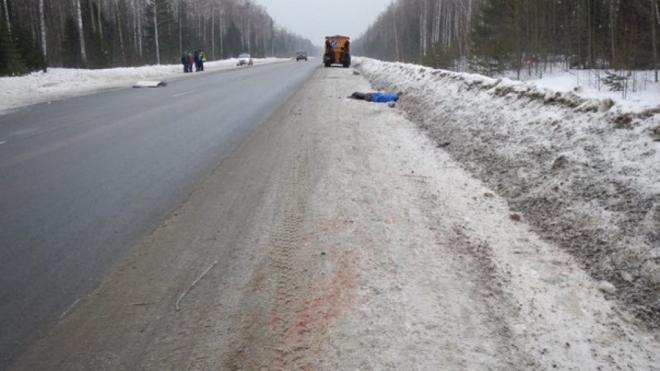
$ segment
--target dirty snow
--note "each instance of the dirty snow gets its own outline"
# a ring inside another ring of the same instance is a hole
[[[336,205],[332,210],[343,220],[356,221],[350,245],[333,247],[334,255],[341,251],[360,263],[355,304],[344,311],[338,324],[329,334],[318,362],[309,369],[340,370],[572,370],[657,369],[659,345],[653,335],[632,325],[599,290],[599,284],[580,268],[573,257],[540,237],[509,208],[507,201],[476,180],[445,151],[401,115],[384,113],[387,107],[348,100],[343,111],[335,108],[345,119],[331,126],[334,133],[348,139],[333,141],[336,154],[326,181],[319,182]],[[332,186],[332,179],[338,179],[342,187]]]
[[[555,84],[563,89],[553,90],[531,83],[437,70],[403,63],[387,63],[359,57],[355,63],[377,89],[405,92],[400,106],[438,145],[507,200],[512,211],[521,213],[523,221],[530,223],[545,240],[556,243],[575,257],[594,279],[604,282],[610,297],[619,299],[625,308],[651,328],[660,328],[660,102],[657,85],[652,85],[634,104],[622,99],[614,100],[606,94],[601,98],[593,91],[567,89],[566,80]]]

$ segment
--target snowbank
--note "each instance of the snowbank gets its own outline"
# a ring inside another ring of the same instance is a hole
[[[119,68],[92,70],[78,69],[49,68],[47,73],[36,72],[26,76],[0,78],[0,114],[5,113],[9,110],[26,105],[51,101],[114,88],[129,87],[138,80],[185,78],[196,74],[183,74],[181,65],[159,65],[128,68]],[[227,59],[228,60],[214,61],[205,63],[205,71],[213,71],[236,68],[237,58]],[[282,61],[289,59],[271,58],[253,59],[256,65]]]
[[[652,327],[660,328],[660,99],[654,100],[656,87],[651,87],[650,95],[630,101],[602,97],[584,89],[558,91],[542,87],[540,83],[518,82],[506,79],[493,79],[477,75],[436,70],[415,65],[383,62],[365,58],[355,58],[354,64],[377,89],[405,93],[399,105],[441,146],[466,167],[507,198],[512,209],[517,211],[547,239],[555,242],[571,253],[594,278],[614,284],[616,291],[613,295],[627,305],[630,310]]]

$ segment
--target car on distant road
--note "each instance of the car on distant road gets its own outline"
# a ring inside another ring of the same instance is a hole
[[[306,61],[307,61],[307,52],[305,51],[297,51],[296,56],[296,61],[303,59]]]
[[[247,65],[249,66],[253,65],[253,61],[249,53],[243,53],[238,56],[238,61],[237,66]]]

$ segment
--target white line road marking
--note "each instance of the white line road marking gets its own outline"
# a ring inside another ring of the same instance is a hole
[[[5,141],[0,141],[0,145],[4,144],[7,142]]]
[[[191,91],[187,92],[178,94],[171,96],[174,98],[189,94],[194,92],[195,91]]]

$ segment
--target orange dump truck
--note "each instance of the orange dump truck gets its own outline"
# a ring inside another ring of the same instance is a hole
[[[334,64],[340,64],[347,69],[351,65],[350,48],[350,38],[346,36],[336,35],[334,36],[326,36],[325,41],[324,63],[325,67],[329,67]]]

